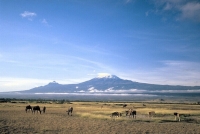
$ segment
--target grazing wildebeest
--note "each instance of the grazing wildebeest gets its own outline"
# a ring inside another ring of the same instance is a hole
[[[178,118],[179,123],[180,121],[180,114],[176,112],[174,113],[175,119],[176,121]]]
[[[43,108],[43,113],[45,113],[46,109],[45,105]]]
[[[133,116],[131,117],[136,118],[136,110],[129,109],[128,111],[124,111],[126,112],[126,116],[130,116],[128,117]]]
[[[27,105],[25,110],[27,114],[27,111],[32,111],[33,113],[32,108],[29,104],[28,107]]]
[[[41,111],[39,106],[34,106],[33,109],[34,115],[36,110],[38,114],[38,110],[39,111],[41,115]]]
[[[123,107],[124,109],[127,105],[128,104],[123,104]]]
[[[111,117],[118,117],[122,116],[122,114],[118,112],[113,112],[111,115]]]
[[[72,117],[73,107],[71,107],[65,112],[68,112],[68,116],[69,114],[70,112]]]
[[[155,115],[155,111],[151,111],[150,113],[149,111],[149,117],[153,117]]]

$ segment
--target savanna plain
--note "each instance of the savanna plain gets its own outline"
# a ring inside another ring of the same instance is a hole
[[[20,102],[10,102],[0,103],[0,134],[21,134],[26,133],[30,134],[34,133],[41,134],[106,134],[200,134],[200,105],[195,103],[172,103],[150,102],[78,102],[69,102],[61,104],[49,102],[48,101],[40,103],[27,101]],[[46,108],[46,112],[41,114],[36,112],[35,114],[30,111],[26,113],[25,108],[28,105],[35,106],[39,105],[41,109],[45,106]],[[125,115],[125,111],[129,109],[133,109],[137,111],[136,119]],[[174,112],[177,112],[181,114],[181,122],[175,120]],[[111,113],[118,112],[122,113],[122,117],[111,117]],[[67,114],[68,107],[73,107],[73,111],[72,116]],[[155,111],[155,117],[148,117],[148,112]],[[123,107],[124,103],[128,106]]]

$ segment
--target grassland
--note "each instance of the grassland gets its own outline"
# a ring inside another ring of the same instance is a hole
[[[185,103],[180,103],[178,104],[174,103],[170,104],[166,103],[145,103],[146,106],[143,106],[143,103],[137,102],[128,102],[126,108],[121,107],[125,102],[74,102],[61,104],[37,103],[34,102],[32,103],[27,102],[23,103],[12,103],[0,103],[0,133],[3,134],[29,133],[48,134],[111,134],[167,134],[186,134],[200,134],[200,105],[191,104]],[[41,107],[46,106],[46,113],[38,114],[40,113],[32,114],[31,112],[25,113],[25,106],[30,104],[32,106],[38,105]],[[137,110],[137,119],[130,118],[125,116],[125,111],[131,108]],[[183,114],[181,117],[181,122],[174,121],[173,113],[176,112]],[[123,113],[122,117],[116,118],[110,118],[111,113],[116,111]],[[68,117],[66,110],[71,106],[74,108],[73,115]],[[156,113],[155,117],[148,118],[148,111],[155,111]]]

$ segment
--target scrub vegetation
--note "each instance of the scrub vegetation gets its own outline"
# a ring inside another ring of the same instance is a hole
[[[55,101],[35,101],[25,100],[21,101],[17,100],[13,101],[12,100],[8,102],[0,102],[0,133],[3,134],[29,133],[62,134],[70,133],[81,134],[79,133],[88,134],[99,133],[106,134],[104,133],[115,134],[127,134],[132,133],[143,134],[160,133],[173,134],[181,133],[200,134],[200,105],[195,103],[172,103],[150,102],[82,102],[78,101],[74,102],[64,101],[62,99],[62,103]],[[33,114],[31,111],[25,112],[25,108],[27,105],[36,106],[40,106],[41,110],[45,105],[46,109],[46,112],[41,114],[37,113]],[[134,119],[125,115],[125,110],[133,109],[137,111],[136,119]],[[179,122],[175,120],[174,112],[177,112],[181,114],[181,121]],[[122,117],[111,117],[111,113],[118,112],[122,113]],[[73,111],[72,116],[67,114],[68,107],[73,107]],[[151,111],[155,111],[155,116],[149,118],[147,113]],[[123,107],[124,103],[128,106]]]

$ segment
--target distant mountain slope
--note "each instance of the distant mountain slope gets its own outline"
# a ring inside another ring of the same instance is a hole
[[[134,81],[120,79],[120,78],[114,75],[109,75],[111,76],[93,78],[93,79],[77,84],[67,84],[65,85],[57,83],[55,81],[50,83],[47,85],[34,88],[29,90],[22,91],[20,92],[27,93],[63,93],[90,92],[95,92],[102,93],[107,92],[105,93],[122,92],[134,92],[132,93],[139,92],[166,92],[181,91],[200,92],[200,86],[181,86],[163,85],[149,84],[145,83],[133,82]]]

